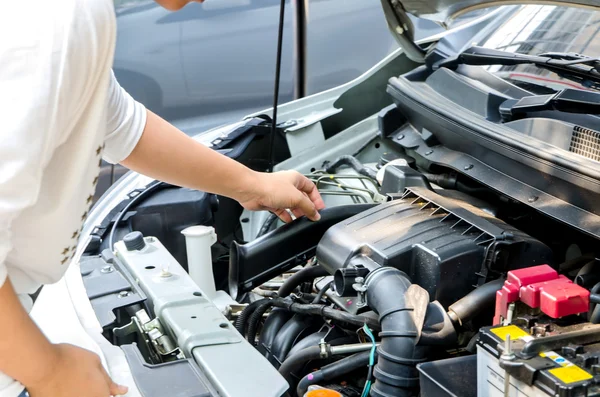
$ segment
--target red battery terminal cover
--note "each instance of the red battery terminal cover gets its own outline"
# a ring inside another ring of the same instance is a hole
[[[509,304],[515,302],[520,301],[532,308],[538,308],[547,315],[553,318],[558,318],[587,311],[589,307],[589,290],[575,284],[565,276],[559,274],[547,264],[508,272],[507,279],[504,285],[496,294],[496,307],[494,319],[494,324],[500,324],[507,316]]]

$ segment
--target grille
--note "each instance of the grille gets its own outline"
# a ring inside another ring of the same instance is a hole
[[[569,151],[596,161],[600,161],[600,132],[578,126],[575,125],[571,141]]]

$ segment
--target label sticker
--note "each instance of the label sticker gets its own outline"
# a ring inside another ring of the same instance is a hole
[[[547,351],[549,352],[543,352],[539,354],[541,357],[548,358],[552,360],[556,363],[563,367],[565,366],[572,365],[572,363],[563,357],[556,353],[552,351]]]
[[[528,333],[515,325],[508,325],[510,326],[505,326],[491,329],[491,332],[498,336],[501,340],[505,340],[507,335],[510,335],[510,339],[514,340],[528,337],[532,338]]]
[[[572,365],[564,366],[559,368],[555,368],[548,371],[550,373],[561,381],[566,384],[579,382],[591,379],[594,377],[586,371],[579,367],[571,364]]]

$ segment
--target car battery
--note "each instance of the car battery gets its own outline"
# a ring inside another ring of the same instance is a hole
[[[534,319],[524,320],[520,318],[521,326],[515,324],[481,328],[477,346],[477,397],[545,397],[549,396],[564,397],[583,397],[600,396],[600,330],[600,325],[587,323],[565,326],[560,326],[551,321],[544,323]]]

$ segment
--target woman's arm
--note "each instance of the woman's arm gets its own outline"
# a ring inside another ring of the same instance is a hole
[[[0,289],[0,316],[2,323],[0,330],[0,371],[17,380],[26,387],[31,397],[61,396],[66,397],[78,397],[83,395],[97,397],[106,397],[110,395],[121,395],[126,393],[127,389],[114,383],[103,368],[99,357],[90,351],[66,344],[51,344],[33,322],[22,306],[12,287],[10,281],[6,280]]]
[[[148,111],[146,125],[139,141],[129,156],[121,164],[142,174],[177,185],[188,187],[233,198],[246,208],[252,210],[269,210],[275,213],[285,221],[290,221],[291,217],[285,210],[290,208],[296,217],[304,215],[313,220],[318,220],[320,216],[317,211],[325,207],[318,191],[313,183],[299,173],[292,171],[273,173],[264,173],[256,172],[233,160],[197,142],[152,112]]]

